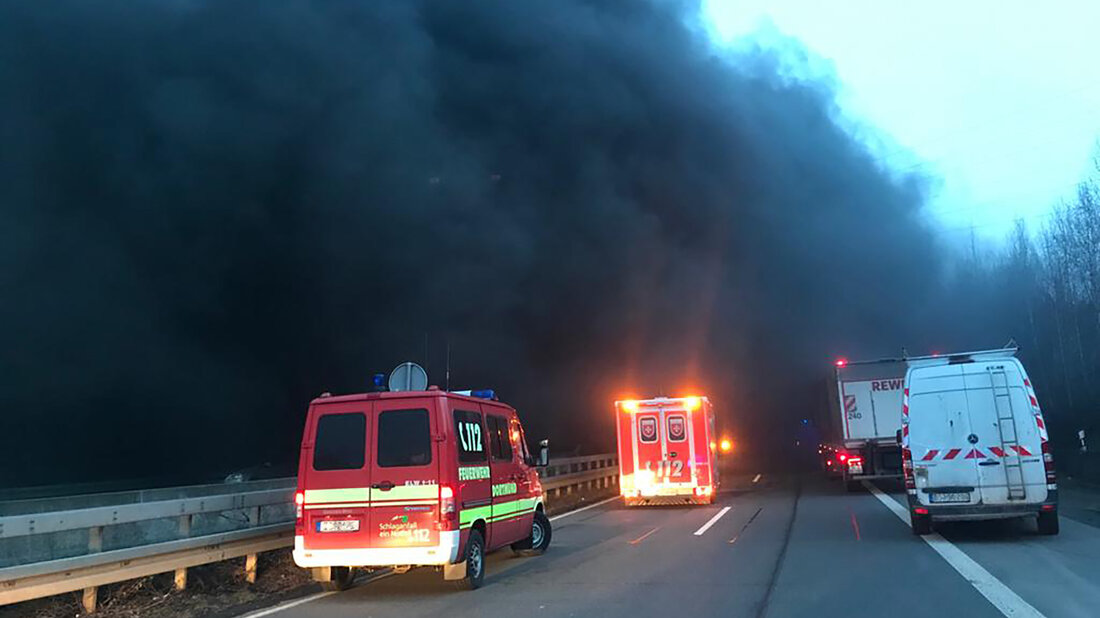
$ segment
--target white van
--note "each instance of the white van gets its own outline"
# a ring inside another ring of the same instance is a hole
[[[1036,517],[1040,534],[1058,534],[1056,478],[1044,419],[1027,373],[1015,354],[1015,349],[960,354],[911,362],[905,378],[901,436],[903,467],[914,534],[929,534],[934,521],[992,519],[1029,516]]]

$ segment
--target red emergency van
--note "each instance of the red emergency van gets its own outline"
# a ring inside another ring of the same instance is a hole
[[[719,485],[719,476],[714,414],[712,405],[706,397],[689,397],[615,401],[620,471],[620,492],[627,506],[643,504],[712,503]]]
[[[473,391],[471,396],[431,388],[421,391],[386,392],[320,397],[310,403],[301,446],[296,501],[296,527],[293,557],[297,565],[313,569],[314,578],[330,589],[341,589],[351,584],[354,569],[393,568],[400,572],[416,566],[432,566],[442,570],[445,579],[456,580],[462,588],[476,588],[483,582],[486,553],[507,546],[527,556],[544,552],[550,543],[551,526],[544,512],[543,491],[535,467],[546,464],[548,456],[545,441],[537,457],[530,454],[516,410],[494,398],[491,391]]]

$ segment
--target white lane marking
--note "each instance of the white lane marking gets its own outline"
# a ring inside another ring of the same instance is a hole
[[[1005,616],[1014,617],[1045,618],[1043,614],[1024,600],[1006,585],[990,573],[956,546],[939,534],[934,533],[920,536],[934,550],[981,594]],[[863,485],[882,503],[907,525],[911,525],[908,510],[868,481],[862,481]]]
[[[619,499],[619,496],[615,496],[584,507],[554,516],[549,518],[549,521],[555,521],[602,505],[615,500]]]
[[[240,616],[237,618],[259,618],[288,609],[338,593],[337,591],[330,591],[328,592],[323,592],[284,603],[267,609],[257,611]]]
[[[695,536],[701,536],[733,507],[727,506],[722,509],[708,521],[696,531],[694,533]]]
[[[762,475],[758,473],[754,478],[753,477],[752,483],[757,483],[760,479]]]

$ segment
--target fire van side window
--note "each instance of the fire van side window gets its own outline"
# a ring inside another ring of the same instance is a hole
[[[508,433],[508,422],[505,418],[492,415],[485,417],[488,424],[491,442],[491,452],[493,461],[512,461],[512,448]]]
[[[377,441],[378,463],[379,467],[404,467],[425,465],[431,463],[431,438],[428,411],[423,408],[413,410],[390,410],[382,412],[378,418],[378,432]]]
[[[482,427],[482,417],[480,413],[455,409],[453,415],[458,447],[458,458],[460,463],[484,463],[486,459],[486,451],[485,447],[486,437]]]
[[[365,463],[366,439],[366,416],[362,413],[325,414],[317,420],[313,462],[314,469],[319,471],[361,469]]]

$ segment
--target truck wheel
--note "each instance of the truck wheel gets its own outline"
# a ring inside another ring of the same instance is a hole
[[[549,545],[551,540],[552,530],[549,520],[544,513],[540,511],[536,511],[534,515],[531,535],[522,541],[512,544],[513,551],[523,556],[536,556],[541,555],[545,552]]]
[[[326,591],[341,591],[346,590],[351,587],[354,579],[354,570],[349,567],[330,567],[330,575],[328,580],[320,582],[322,589]]]
[[[455,585],[461,590],[473,590],[482,586],[485,572],[485,554],[484,543],[481,533],[476,530],[471,530],[467,540],[464,560],[466,564],[466,576],[459,580],[455,581]]]
[[[931,534],[932,530],[932,523],[930,515],[919,515],[911,512],[911,521],[912,531],[914,535],[924,535]]]
[[[1039,513],[1037,520],[1039,534],[1044,535],[1057,535],[1059,532],[1059,521],[1057,511],[1045,511]]]

